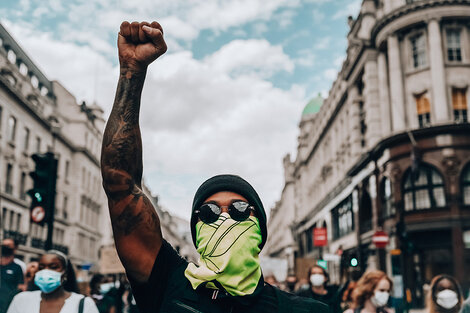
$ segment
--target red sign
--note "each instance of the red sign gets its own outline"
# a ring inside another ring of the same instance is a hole
[[[326,246],[328,242],[327,239],[327,229],[325,228],[314,228],[313,235],[313,242],[315,247],[321,247]]]
[[[382,249],[386,247],[389,242],[389,237],[387,233],[383,231],[380,230],[375,232],[372,238],[372,240],[375,245],[378,249]]]
[[[45,211],[43,207],[41,206],[37,206],[33,208],[31,212],[31,218],[33,222],[38,223],[42,223],[45,217]]]

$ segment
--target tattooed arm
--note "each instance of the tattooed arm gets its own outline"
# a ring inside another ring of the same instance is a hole
[[[139,114],[141,94],[146,74],[147,66],[166,51],[166,45],[163,38],[163,30],[157,22],[147,23],[134,23],[122,22],[118,39],[118,44],[120,67],[120,75],[113,108],[106,127],[103,139],[101,165],[103,184],[107,196],[116,247],[121,260],[128,274],[136,281],[144,282],[148,280],[154,262],[162,243],[162,237],[159,219],[155,210],[149,199],[143,193],[141,184],[143,167],[142,162],[142,145],[139,124]]]

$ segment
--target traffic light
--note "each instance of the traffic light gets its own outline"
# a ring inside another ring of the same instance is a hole
[[[353,267],[357,267],[359,262],[358,263],[358,259],[355,257],[351,257],[350,262],[350,266]]]
[[[33,180],[33,188],[27,191],[27,193],[32,199],[30,208],[31,220],[33,222],[42,225],[47,222],[49,218],[53,217],[55,204],[55,194],[57,175],[57,159],[55,159],[54,154],[50,152],[43,154],[33,154],[32,158],[35,163],[35,170],[29,173]]]

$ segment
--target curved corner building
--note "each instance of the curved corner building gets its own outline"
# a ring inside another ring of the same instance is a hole
[[[270,256],[288,258],[290,270],[302,278],[308,265],[320,258],[327,259],[333,282],[344,282],[353,271],[380,268],[395,279],[397,295],[407,293],[414,306],[422,306],[424,299],[423,286],[438,274],[446,273],[457,277],[465,290],[469,287],[470,267],[470,128],[468,115],[470,75],[470,1],[466,0],[364,0],[358,18],[350,20],[347,56],[335,82],[319,110],[305,109],[301,120],[297,156],[293,162],[288,155],[284,160],[286,182],[281,198],[271,212],[270,237],[266,251]],[[373,233],[382,228],[390,237],[386,249],[377,249],[372,242]],[[327,228],[328,244],[317,248],[313,234],[315,228]]]

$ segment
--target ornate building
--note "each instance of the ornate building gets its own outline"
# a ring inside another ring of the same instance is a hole
[[[272,241],[267,245],[267,254],[286,257],[289,251],[295,260],[325,258],[335,282],[347,278],[352,257],[358,260],[357,269],[382,268],[397,282],[396,296],[400,296],[400,285],[409,290],[415,306],[423,303],[423,284],[429,283],[432,277],[441,273],[451,274],[458,278],[464,287],[469,287],[470,267],[470,127],[468,123],[468,107],[470,75],[470,0],[364,0],[358,17],[349,19],[350,28],[348,39],[347,57],[328,95],[318,111],[302,116],[296,160],[285,159],[286,185],[281,199],[271,212],[270,233],[292,231],[292,236],[282,244]],[[381,228],[390,235],[390,242],[385,250],[376,249],[372,242],[372,235]],[[313,230],[317,227],[327,227],[328,245],[322,248],[313,246]]]
[[[98,250],[101,244],[103,211],[107,209],[104,192],[101,186],[101,177],[99,165],[100,147],[104,122],[101,109],[96,106],[79,105],[74,97],[57,81],[49,81],[5,29],[0,24],[0,171],[2,178],[0,182],[0,198],[2,210],[2,227],[4,236],[16,238],[20,243],[18,253],[26,262],[36,258],[43,252],[48,226],[43,227],[30,222],[29,204],[31,199],[25,192],[33,186],[29,173],[34,170],[34,163],[31,159],[31,154],[38,153],[53,152],[58,160],[58,171],[53,239],[54,247],[68,254],[73,262],[78,266],[96,263],[98,259]]]

